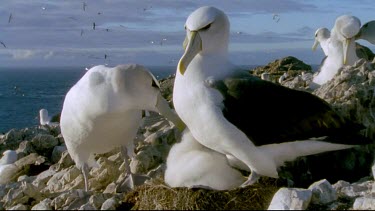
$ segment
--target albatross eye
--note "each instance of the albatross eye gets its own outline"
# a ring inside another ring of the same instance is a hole
[[[208,25],[200,29],[203,30],[208,30],[210,28],[211,24],[208,24]]]

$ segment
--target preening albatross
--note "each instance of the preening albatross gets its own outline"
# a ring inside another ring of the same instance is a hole
[[[87,179],[88,173],[88,167],[96,166],[96,162],[94,159],[94,153],[104,153],[109,151],[116,147],[122,146],[122,155],[125,157],[126,173],[131,174],[127,159],[127,155],[131,156],[134,154],[133,147],[133,140],[136,136],[137,130],[140,125],[142,116],[142,110],[148,110],[158,112],[174,123],[178,128],[183,129],[184,125],[179,118],[169,107],[167,102],[161,95],[158,82],[152,74],[141,65],[120,65],[112,68],[101,65],[92,68],[70,89],[65,98],[61,116],[61,132],[64,138],[69,153],[75,162],[78,168],[82,169],[84,175],[86,192],[88,189]]]
[[[344,15],[337,18],[334,26],[331,32],[330,40],[328,46],[327,57],[321,65],[319,74],[314,77],[313,82],[319,85],[321,85],[332,79],[334,76],[343,65],[353,65],[359,58],[356,52],[356,46],[355,39],[363,39],[368,41],[373,44],[375,44],[375,25],[374,21],[370,21],[361,27],[361,22],[357,17],[348,15]]]
[[[229,21],[225,13],[214,7],[204,6],[191,13],[187,19],[185,26],[187,35],[184,43],[185,51],[178,64],[174,88],[173,99],[176,111],[187,126],[196,140],[206,147],[226,155],[233,161],[237,161],[248,167],[251,171],[249,178],[242,186],[252,185],[261,175],[278,178],[277,167],[285,161],[301,156],[333,150],[347,149],[358,143],[353,143],[346,139],[329,139],[333,142],[344,141],[344,143],[329,143],[325,140],[321,141],[311,140],[293,142],[297,140],[305,140],[312,137],[332,135],[346,127],[346,121],[336,114],[326,102],[317,97],[306,92],[293,90],[255,77],[235,67],[228,59]],[[278,155],[283,150],[291,153],[287,158]]]

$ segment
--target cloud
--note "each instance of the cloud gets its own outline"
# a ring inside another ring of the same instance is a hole
[[[35,52],[31,50],[14,50],[16,51],[12,51],[12,58],[16,60],[24,60],[32,58],[35,54]]]

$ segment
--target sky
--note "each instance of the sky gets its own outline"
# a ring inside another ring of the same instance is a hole
[[[261,65],[286,56],[294,56],[309,64],[319,64],[323,57],[323,51],[319,48],[316,52],[311,51],[315,30],[320,27],[332,28],[337,17],[344,14],[348,14],[356,16],[361,20],[362,24],[375,19],[375,2],[371,0],[311,0],[307,1],[297,0],[181,0],[1,0],[0,7],[0,41],[6,46],[0,45],[0,67],[26,67],[91,66],[101,64],[107,64],[111,66],[127,63],[136,63],[148,66],[176,66],[183,52],[182,43],[185,37],[184,24],[189,14],[201,6],[207,5],[214,6],[222,10],[228,15],[231,25],[231,29],[229,50],[232,62],[238,65]],[[375,47],[366,41],[359,41],[374,51]],[[93,26],[95,22],[95,31]]]

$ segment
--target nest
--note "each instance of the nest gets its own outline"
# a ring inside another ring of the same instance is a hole
[[[159,210],[163,209],[178,210],[234,210],[263,210],[268,208],[274,194],[279,188],[275,179],[267,178],[262,178],[260,182],[245,188],[239,188],[227,191],[221,191],[209,190],[198,188],[173,188],[169,187],[161,180],[155,180],[150,184],[145,184],[136,188],[136,189],[126,195],[122,204],[118,209],[147,210]]]

